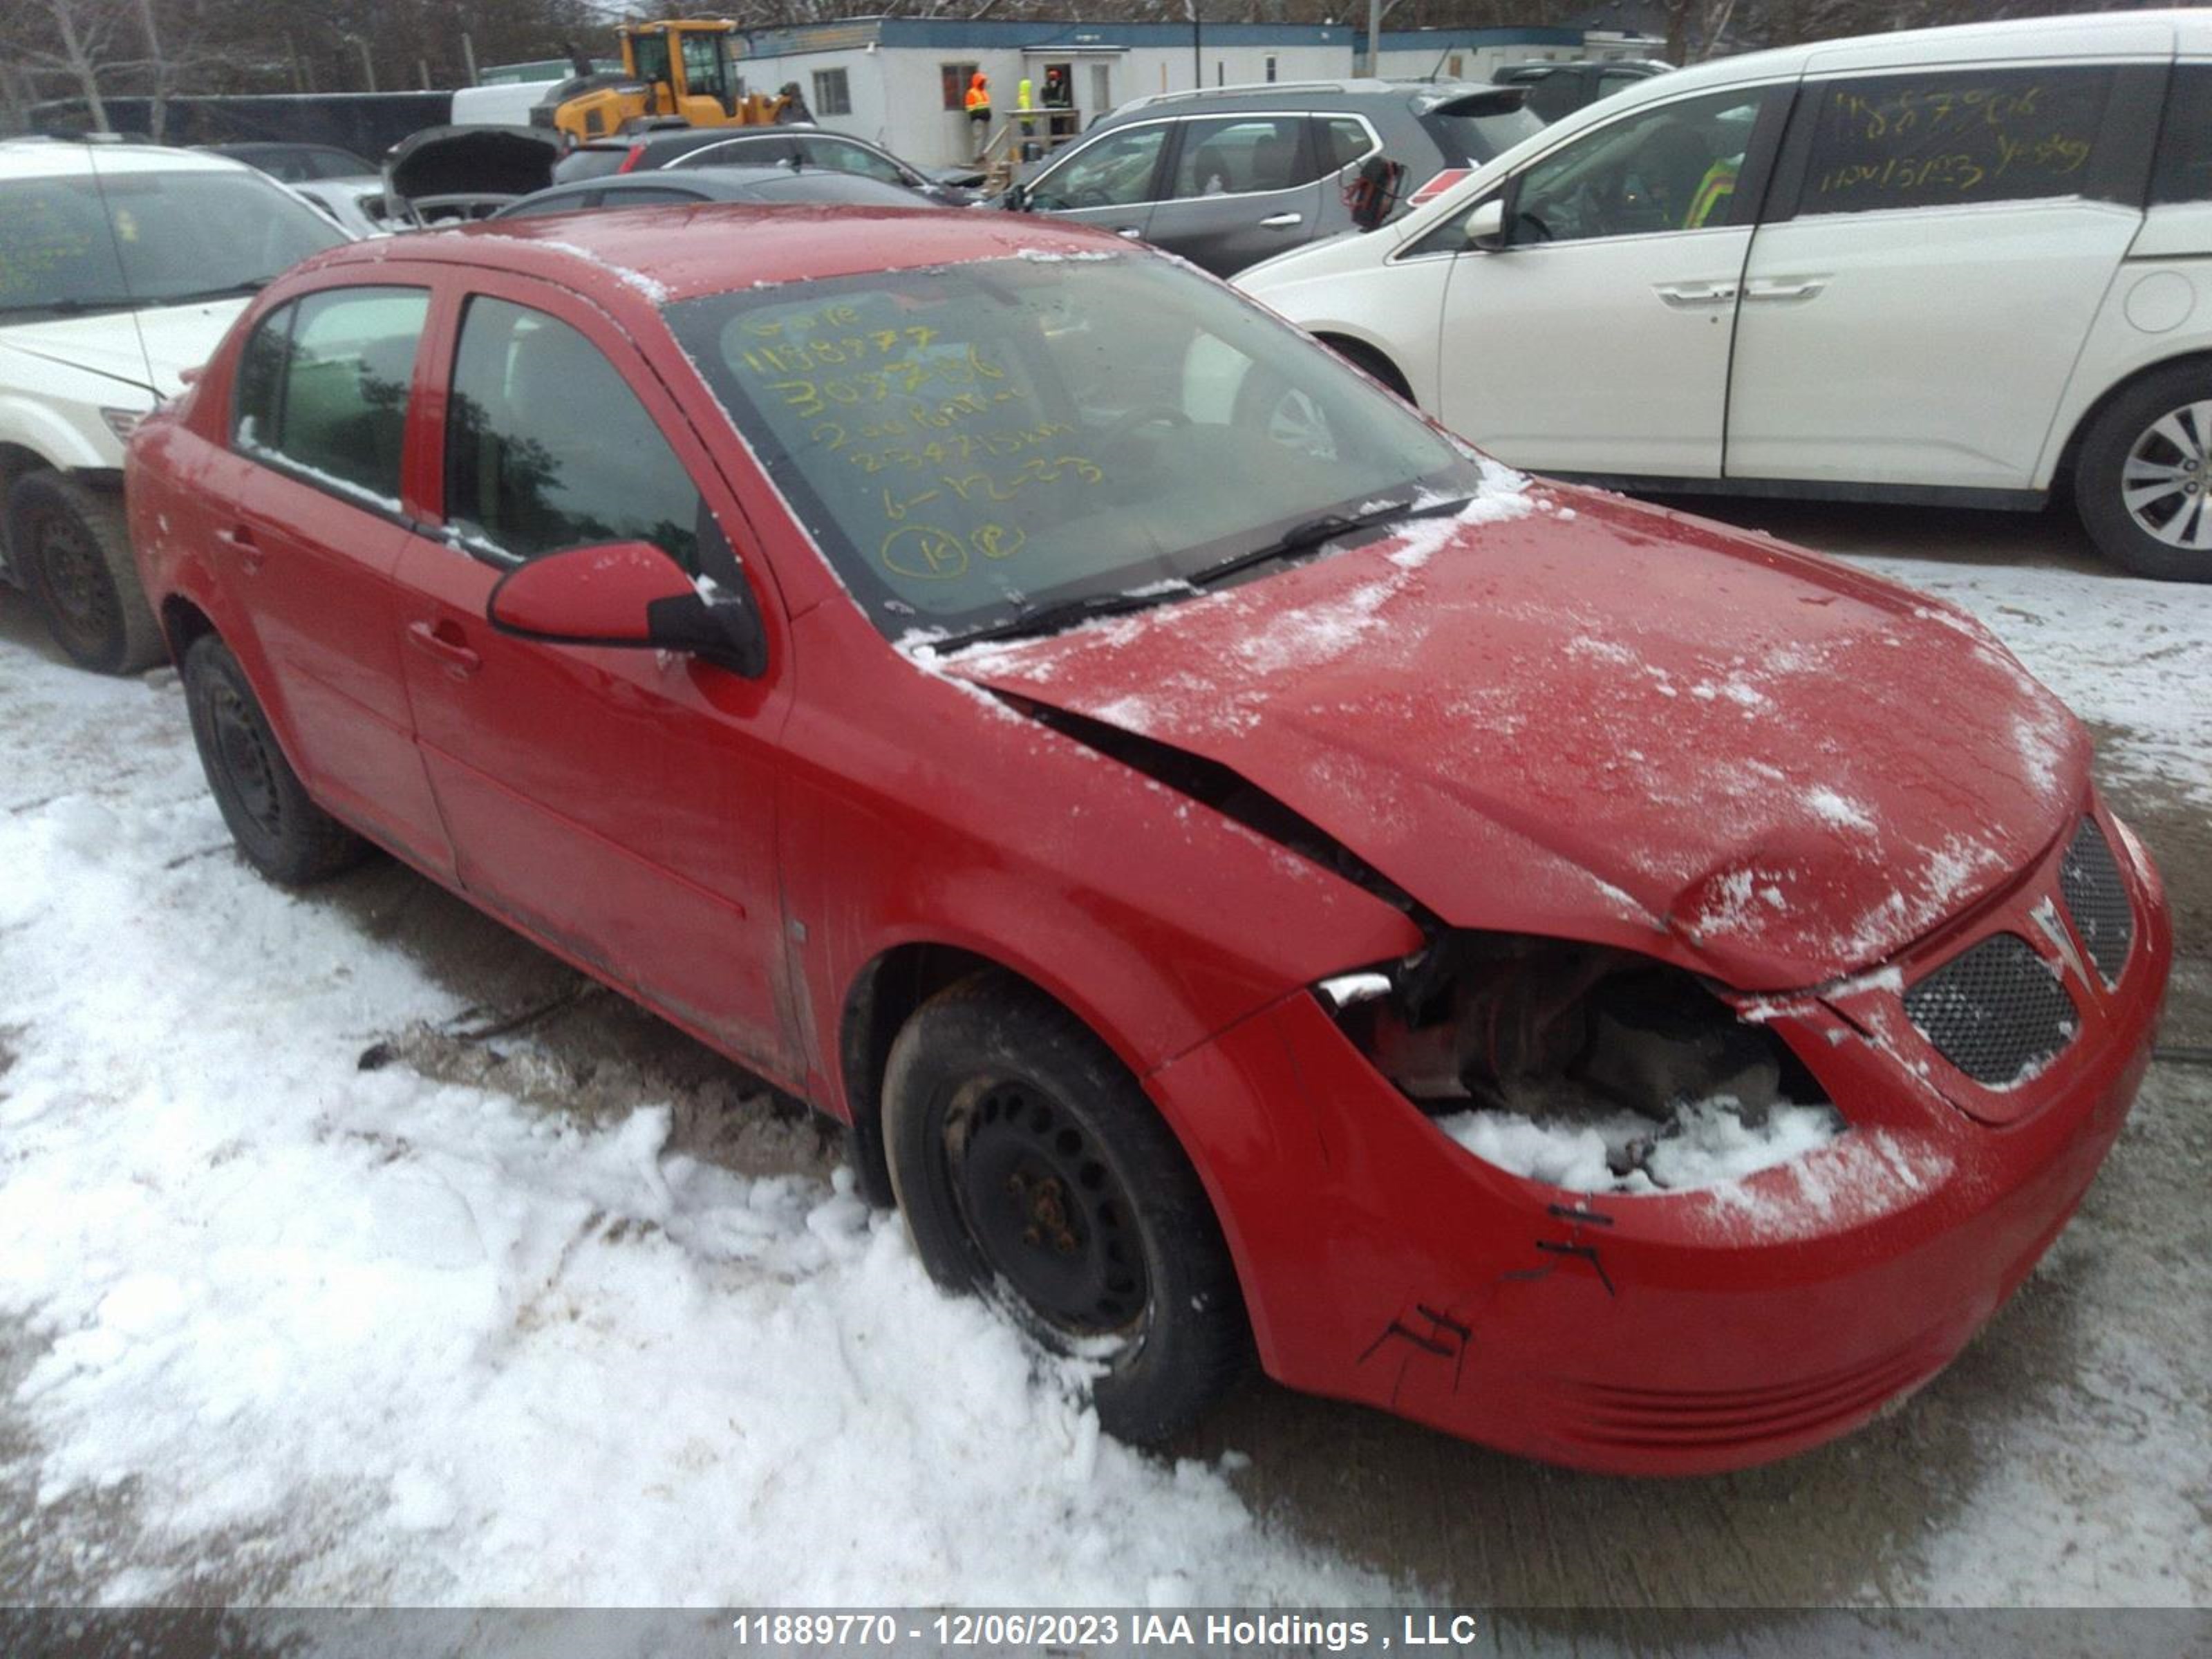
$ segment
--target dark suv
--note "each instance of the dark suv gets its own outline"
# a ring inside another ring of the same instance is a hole
[[[1220,276],[1354,224],[1342,187],[1368,158],[1380,155],[1406,167],[1402,205],[1437,190],[1541,128],[1517,88],[1474,83],[1345,80],[1250,85],[1155,95],[1125,104],[1072,144],[1036,164],[995,204],[1015,210],[1047,212],[1097,224],[1176,252]]]
[[[744,128],[672,128],[579,145],[554,167],[553,181],[561,185],[611,174],[722,166],[781,166],[851,173],[902,187],[940,205],[963,205],[975,199],[974,192],[938,180],[878,146],[855,137],[805,125]]]
[[[1673,66],[1657,60],[1634,59],[1558,63],[1528,62],[1500,67],[1493,77],[1498,84],[1526,88],[1528,110],[1547,125],[1579,108],[1608,96],[1641,81],[1668,71]]]

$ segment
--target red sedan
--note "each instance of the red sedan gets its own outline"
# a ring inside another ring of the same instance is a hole
[[[265,291],[186,398],[141,428],[130,454],[130,520],[216,794],[246,859],[279,882],[313,881],[379,845],[840,1121],[870,1195],[898,1202],[935,1277],[995,1298],[1048,1349],[1088,1358],[1103,1424],[1135,1440],[1176,1434],[1256,1358],[1285,1384],[1379,1406],[1513,1451],[1604,1470],[1691,1473],[1772,1459],[1845,1431],[1945,1365],[2021,1280],[2072,1212],[2118,1130],[2146,1062],[2172,952],[2160,884],[2140,844],[2095,798],[2081,727],[1979,627],[1945,606],[1753,535],[1504,472],[1224,287],[1110,236],[990,216],[714,207],[536,221],[334,250]]]

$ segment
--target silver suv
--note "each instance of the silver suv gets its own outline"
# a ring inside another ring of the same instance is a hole
[[[1459,82],[1339,80],[1249,85],[1150,96],[1121,106],[1074,143],[1037,163],[994,204],[1009,210],[1054,213],[1146,240],[1221,276],[1356,225],[1345,187],[1373,157],[1395,161],[1405,168],[1399,211],[1542,128],[1524,108],[1522,88]]]

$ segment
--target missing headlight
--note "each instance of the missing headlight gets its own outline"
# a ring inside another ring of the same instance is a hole
[[[1692,975],[1631,952],[1563,941],[1508,935],[1455,933],[1392,973],[1390,994],[1375,995],[1371,975],[1340,975],[1322,995],[1340,1024],[1389,1079],[1471,1152],[1515,1173],[1582,1190],[1645,1191],[1710,1184],[1796,1157],[1834,1137],[1842,1122],[1805,1066],[1771,1029],[1746,1023]]]

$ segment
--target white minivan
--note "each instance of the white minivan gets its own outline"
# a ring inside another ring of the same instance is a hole
[[[2101,551],[2142,575],[2212,581],[2212,515],[2203,495],[2212,447],[2212,12],[2172,10],[2019,21],[1826,42],[1718,61],[1650,80],[1565,118],[1394,224],[1309,247],[1246,270],[1237,285],[1328,342],[1450,428],[1512,464],[1617,486],[2032,508],[2066,488]],[[1255,408],[1255,417],[1296,421],[1303,411]]]

